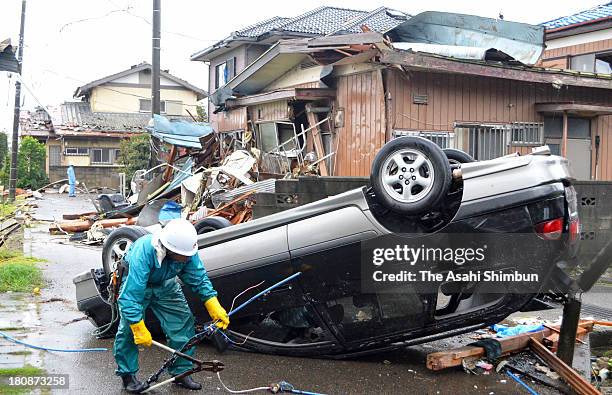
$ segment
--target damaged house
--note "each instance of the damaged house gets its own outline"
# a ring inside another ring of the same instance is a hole
[[[608,157],[612,130],[612,75],[535,67],[544,49],[544,27],[451,13],[426,12],[412,17],[382,32],[377,32],[366,23],[355,24],[363,33],[334,30],[321,37],[280,40],[216,90],[210,97],[216,115],[215,128],[221,135],[226,148],[254,147],[261,151],[262,163],[270,173],[281,174],[317,164],[319,174],[339,176],[367,176],[375,153],[390,139],[403,135],[416,135],[431,139],[444,148],[458,148],[481,160],[490,159],[516,152],[527,153],[534,147],[548,144],[552,152],[569,157],[578,179],[612,180],[612,163]]]
[[[121,72],[110,75],[77,88],[73,97],[83,100],[78,102],[66,102],[56,108],[40,109],[32,112],[22,119],[21,136],[31,136],[44,143],[47,148],[46,170],[51,183],[66,178],[67,166],[74,166],[77,179],[91,188],[96,187],[118,188],[122,183],[119,177],[123,167],[120,161],[120,144],[123,139],[128,138],[136,133],[142,133],[151,119],[151,101],[150,97],[151,65],[147,63],[141,63]],[[199,101],[208,95],[205,91],[163,70],[160,82],[161,104],[161,113],[169,119],[191,120]]]

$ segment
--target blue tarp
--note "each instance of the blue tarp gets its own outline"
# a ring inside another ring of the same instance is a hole
[[[145,128],[152,136],[157,138],[166,143],[182,147],[198,149],[202,149],[199,139],[212,133],[213,130],[209,123],[196,123],[179,120],[171,121],[160,115],[154,114],[153,121],[154,126]]]

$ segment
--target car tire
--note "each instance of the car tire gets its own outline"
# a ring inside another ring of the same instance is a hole
[[[451,171],[449,162],[443,151],[434,143],[421,137],[408,136],[397,138],[385,144],[377,154],[373,162],[370,180],[377,200],[385,207],[395,212],[405,215],[419,215],[431,210],[446,196],[451,182]]]
[[[228,227],[234,225],[230,221],[225,218],[216,216],[210,216],[212,217],[207,217],[200,220],[195,223],[194,226],[198,235],[210,232]]]
[[[112,273],[116,268],[117,263],[125,254],[130,245],[137,240],[137,239],[150,233],[147,229],[139,226],[126,226],[118,228],[111,232],[105,240],[103,246],[102,255],[103,267],[106,274]]]
[[[461,164],[464,163],[468,163],[475,162],[475,159],[470,155],[463,151],[451,148],[447,148],[442,150],[446,156],[451,164],[457,163]]]

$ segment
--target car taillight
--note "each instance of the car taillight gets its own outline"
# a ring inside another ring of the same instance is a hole
[[[570,241],[573,242],[577,240],[578,240],[580,232],[580,223],[578,218],[573,218],[575,219],[570,220],[569,227]]]
[[[551,220],[540,223],[535,226],[535,230],[539,237],[545,240],[559,240],[562,236],[564,220],[563,217]]]

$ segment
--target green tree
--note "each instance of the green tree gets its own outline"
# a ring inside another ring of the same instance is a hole
[[[45,169],[46,152],[45,145],[39,142],[34,138],[30,136],[22,137],[19,145],[17,167],[17,187],[22,188],[27,188],[36,189],[45,185],[48,181]]]
[[[120,147],[120,163],[125,166],[126,177],[127,183],[131,180],[135,171],[141,169],[147,169],[151,152],[150,139],[148,134],[142,133],[131,137],[122,141]]]
[[[2,167],[0,171],[0,181],[2,185],[3,185],[5,190],[7,190],[9,186],[10,168],[10,155],[6,155],[4,158],[4,162]]]
[[[196,108],[197,114],[197,121],[200,122],[208,122],[208,117],[207,110],[205,106],[198,105]]]
[[[4,133],[0,133],[0,163],[4,163],[4,159],[7,155],[8,151],[8,142],[7,135]]]

